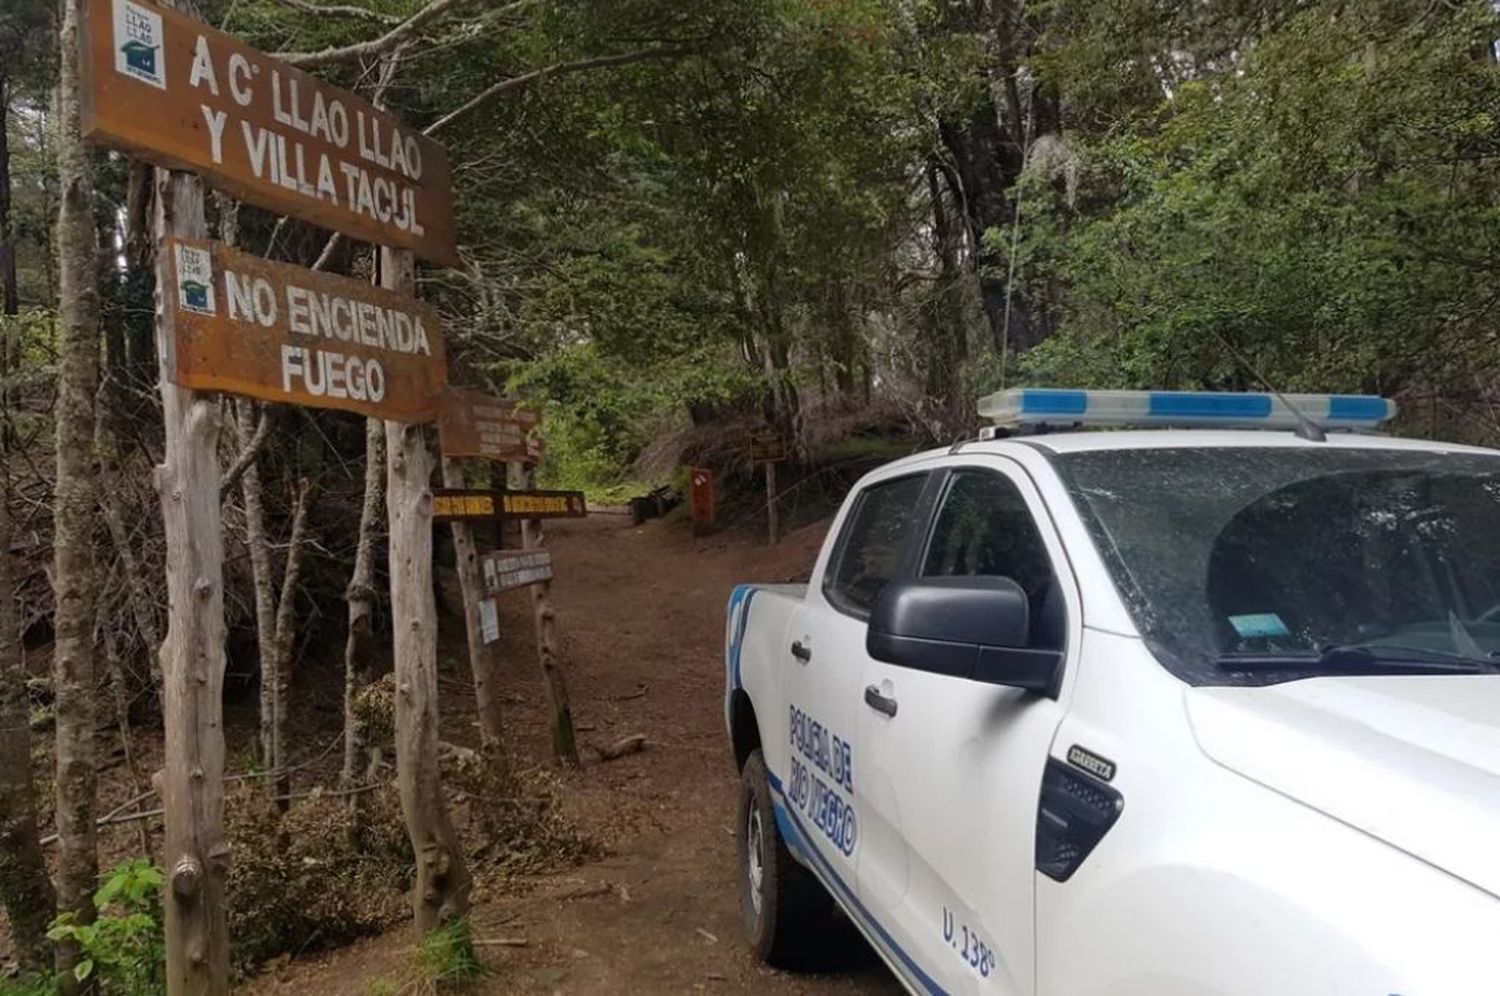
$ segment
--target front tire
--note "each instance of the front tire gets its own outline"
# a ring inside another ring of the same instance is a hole
[[[742,918],[748,939],[757,957],[778,968],[806,967],[828,937],[832,923],[833,904],[831,898],[810,871],[791,856],[777,826],[765,764],[760,749],[751,752],[743,768],[739,827],[737,831]]]

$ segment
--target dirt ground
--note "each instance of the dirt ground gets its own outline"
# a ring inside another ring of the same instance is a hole
[[[723,728],[722,612],[732,584],[746,580],[776,582],[806,579],[823,536],[820,526],[794,533],[774,549],[737,533],[694,539],[684,525],[657,521],[635,528],[627,517],[606,513],[548,526],[556,566],[555,605],[585,762],[582,770],[562,775],[568,812],[607,848],[608,857],[555,875],[477,890],[473,925],[488,975],[471,990],[480,994],[609,994],[704,993],[811,994],[898,993],[900,989],[874,953],[850,931],[825,975],[790,975],[763,968],[750,957],[740,934],[734,850],[737,783]],[[409,935],[397,932],[293,963],[240,989],[255,996],[291,993],[368,996],[402,977],[412,958]],[[549,755],[543,690],[532,643],[529,594],[507,594],[502,619],[510,738],[518,763],[542,763]],[[638,732],[648,737],[645,752],[604,763],[591,748]],[[445,696],[444,734],[471,721],[462,694]]]

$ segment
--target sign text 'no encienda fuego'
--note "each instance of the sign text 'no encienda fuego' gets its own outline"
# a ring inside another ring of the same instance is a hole
[[[361,281],[265,260],[214,242],[174,239],[169,242],[174,284],[171,309],[174,381],[184,387],[245,395],[265,400],[346,410],[397,421],[425,421],[433,416],[436,399],[446,384],[446,360],[438,315],[432,306]]]

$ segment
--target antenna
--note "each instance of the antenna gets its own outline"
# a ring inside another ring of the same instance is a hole
[[[1323,429],[1311,420],[1305,413],[1295,406],[1221,333],[1216,329],[1210,328],[1210,332],[1238,363],[1243,367],[1278,401],[1297,419],[1298,426],[1294,431],[1298,437],[1311,442],[1325,442],[1327,437]]]

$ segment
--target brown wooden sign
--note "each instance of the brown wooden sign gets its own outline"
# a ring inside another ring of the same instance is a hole
[[[497,520],[503,516],[503,492],[477,489],[434,489],[432,513],[434,522],[473,521]]]
[[[545,549],[523,552],[495,552],[484,555],[482,559],[482,572],[488,590],[494,593],[549,581],[553,578],[552,554]]]
[[[520,408],[515,402],[496,398],[475,390],[449,386],[438,402],[438,418],[441,452],[444,457],[476,457],[508,462],[535,463],[541,457],[541,441],[534,433],[540,422],[540,414]]]
[[[581,491],[549,490],[526,490],[522,491],[508,491],[503,494],[503,511],[507,518],[545,519],[585,517],[587,513],[585,494]]]
[[[345,410],[396,421],[416,422],[432,418],[436,398],[446,384],[446,359],[438,314],[432,306],[357,280],[325,274],[240,253],[216,242],[172,239],[167,246],[172,285],[168,297],[173,334],[168,338],[174,382],[183,387],[244,395],[269,401]]]
[[[757,429],[752,435],[750,441],[751,460],[756,463],[778,462],[787,459],[785,442],[779,432],[773,428]]]
[[[413,250],[422,257],[448,266],[456,263],[450,165],[442,147],[361,98],[259,52],[179,12],[139,0],[86,0],[82,60],[83,88],[82,122],[85,139],[125,150],[160,165],[194,171],[241,200],[372,242]]]

